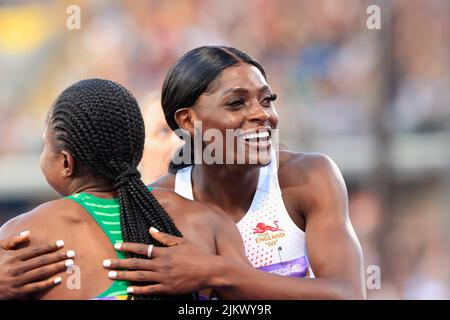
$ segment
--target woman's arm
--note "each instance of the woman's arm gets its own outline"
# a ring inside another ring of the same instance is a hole
[[[116,273],[113,279],[126,279],[131,282],[147,282],[170,283],[174,287],[188,287],[190,293],[212,288],[205,286],[204,279],[194,276],[198,274],[207,273],[210,268],[209,264],[203,262],[214,256],[213,252],[235,262],[253,268],[245,255],[244,245],[240,234],[234,222],[220,209],[215,210],[210,206],[196,204],[197,217],[188,222],[192,230],[186,238],[170,237],[169,235],[149,230],[152,235],[165,246],[173,247],[177,251],[178,245],[189,243],[191,250],[187,252],[181,251],[165,258],[157,259],[161,247],[153,247],[151,256],[152,260],[147,258],[149,245],[134,243],[122,243],[118,250],[143,256],[143,259],[108,259],[104,263],[104,267],[110,269],[123,269]],[[213,235],[212,239],[215,250],[206,250],[198,241],[203,238],[192,233],[204,232],[202,225],[208,227],[207,232]],[[170,275],[161,275],[166,279],[155,278],[155,267],[159,270],[177,268],[175,272],[177,279],[170,279]],[[222,300],[230,297],[228,295],[216,292]],[[200,223],[192,222],[199,219],[203,221]],[[183,264],[187,259],[189,263]],[[184,250],[184,245],[179,247]],[[190,283],[182,283],[186,281]]]
[[[190,292],[205,288],[213,288],[226,297],[237,299],[365,299],[365,292],[362,265],[362,252],[348,217],[347,194],[343,178],[335,165],[328,157],[318,156],[310,161],[308,183],[293,184],[286,192],[301,199],[306,208],[306,233],[308,257],[316,278],[297,278],[275,275],[254,269],[250,265],[229,257],[211,255],[199,250],[194,244],[187,240],[162,233],[151,234],[168,248],[154,248],[151,260],[134,260],[131,265],[123,260],[112,262],[112,268],[129,268],[149,271],[144,281],[159,283],[144,287],[133,287],[135,294],[174,294]],[[305,172],[295,172],[299,164],[295,158],[284,170],[289,169],[293,182]],[[136,244],[124,244],[122,250],[132,252],[145,251],[147,246]],[[119,279],[133,280],[126,277],[126,273],[119,273]]]
[[[332,160],[322,155],[315,155],[306,160],[296,156],[283,170],[288,172],[291,180],[288,188],[283,190],[284,194],[301,200],[301,208],[306,214],[306,239],[308,258],[316,278],[294,278],[274,275],[256,270],[251,270],[234,265],[229,261],[223,261],[217,260],[217,266],[213,268],[217,273],[205,276],[212,286],[230,294],[235,298],[244,299],[364,299],[366,295],[364,284],[364,278],[362,256],[362,251],[349,219],[346,187],[339,170]],[[298,167],[306,167],[308,174],[307,183],[295,183],[295,181],[302,181],[305,173],[297,171]]]
[[[236,267],[232,268],[229,261],[223,267],[215,268],[225,274],[221,279],[217,274],[215,278],[224,285],[224,290],[231,293],[235,298],[242,299],[248,298],[257,299],[366,299],[361,248],[349,219],[348,208],[348,198],[344,180],[339,170],[332,160],[322,155],[303,155],[293,154],[288,162],[279,170],[286,173],[288,181],[281,186],[284,195],[297,200],[297,210],[303,212],[306,222],[306,242],[309,262],[316,278],[295,278],[273,275],[256,270],[252,271]]]

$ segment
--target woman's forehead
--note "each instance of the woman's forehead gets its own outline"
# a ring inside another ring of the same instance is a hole
[[[216,91],[219,94],[223,93],[231,88],[235,88],[258,89],[268,85],[266,80],[260,70],[256,67],[252,65],[246,64],[240,64],[240,65],[233,67],[228,68],[224,70],[218,80],[218,83]]]

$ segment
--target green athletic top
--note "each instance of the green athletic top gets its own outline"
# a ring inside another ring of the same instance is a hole
[[[86,193],[77,193],[65,198],[74,201],[81,205],[91,216],[96,222],[111,242],[112,245],[118,242],[123,242],[120,221],[120,206],[117,198],[109,199],[99,198]],[[102,300],[126,300],[128,296],[127,292],[128,282],[115,280],[109,288],[93,299]],[[116,250],[117,257],[120,259],[126,258],[125,253]],[[149,192],[153,189],[149,186]]]

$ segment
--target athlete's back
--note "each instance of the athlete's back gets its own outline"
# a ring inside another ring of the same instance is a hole
[[[113,246],[115,239],[120,242],[117,223],[120,223],[120,216],[116,215],[120,207],[117,199],[95,196],[85,193],[81,193],[46,203],[27,213],[12,219],[0,229],[0,236],[13,234],[25,229],[30,230],[33,235],[31,243],[45,243],[51,240],[64,239],[66,247],[72,248],[76,251],[75,265],[69,268],[67,272],[61,273],[62,283],[52,289],[30,298],[35,299],[126,299],[126,283],[119,281],[113,281],[108,278],[108,270],[103,267],[103,259],[124,258],[123,254],[116,250]],[[171,217],[185,238],[193,242],[209,253],[226,255],[242,262],[247,262],[243,253],[243,247],[237,228],[224,216],[219,214],[204,204],[187,200],[171,191],[160,189],[155,189],[151,191]],[[206,290],[200,293],[203,296],[209,296],[212,291]]]

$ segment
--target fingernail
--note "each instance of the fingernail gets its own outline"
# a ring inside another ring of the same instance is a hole
[[[30,231],[26,230],[28,231],[24,231],[19,234],[21,237],[25,237],[29,235],[30,233]]]
[[[62,279],[61,277],[56,277],[58,278],[55,278],[53,282],[55,283],[53,284],[57,284],[61,283]]]
[[[59,249],[60,248],[64,246],[64,241],[63,240],[60,240],[56,241],[56,245]]]
[[[75,257],[75,252],[74,250],[71,250],[67,251],[66,255],[68,258],[72,258]]]
[[[65,261],[65,266],[68,268],[72,266],[73,266],[74,262],[72,259],[69,259]]]
[[[158,233],[159,231],[159,230],[153,227],[151,227],[150,230],[151,232]]]
[[[117,272],[115,271],[109,271],[108,273],[108,277],[111,278],[116,278],[117,276]]]
[[[131,287],[128,287],[127,289],[127,293],[133,293],[134,291],[135,290]]]
[[[107,259],[103,260],[103,266],[106,267],[110,267],[111,265],[111,261],[110,259]]]
[[[114,245],[114,246],[116,250],[120,250],[122,246],[122,243],[118,242],[117,241]]]

